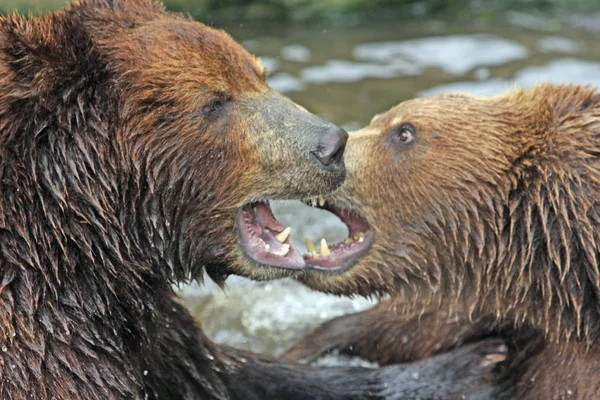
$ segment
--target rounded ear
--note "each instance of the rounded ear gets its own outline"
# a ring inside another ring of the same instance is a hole
[[[159,1],[149,0],[81,0],[73,4],[74,8],[78,6],[91,9],[105,9],[117,11],[121,11],[128,8],[137,9],[147,9],[164,10],[164,6]]]
[[[510,119],[513,126],[514,140],[516,147],[514,167],[519,176],[525,176],[530,177],[534,174],[545,175],[549,165],[557,169],[557,164],[552,160],[562,160],[559,165],[565,166],[570,154],[586,144],[596,132],[600,132],[600,125],[597,121],[600,114],[600,96],[593,87],[587,86],[545,84],[526,90],[520,90],[515,92],[509,102],[514,105]]]
[[[587,112],[600,105],[600,95],[595,88],[588,86],[560,85],[552,84],[543,84],[527,90],[515,91],[512,103],[520,105],[518,118],[522,119],[522,126],[530,131],[530,136],[543,136],[550,135],[560,129],[563,122],[575,115]]]
[[[545,84],[536,87],[531,90],[533,96],[537,98],[539,103],[549,110],[547,111],[552,113],[559,122],[566,117],[570,115],[587,111],[600,103],[600,94],[597,93],[595,88],[588,86],[560,85]]]
[[[27,19],[20,16],[15,16],[0,20],[0,53],[4,55],[3,62],[8,71],[12,72],[14,81],[20,88],[34,91],[40,94],[57,87],[72,85],[82,76],[96,75],[103,69],[98,67],[103,64],[99,54],[95,51],[91,36],[81,21],[66,14],[59,14]]]
[[[4,146],[13,140],[19,143],[20,149],[37,147],[37,143],[50,143],[52,138],[60,137],[65,131],[75,129],[86,121],[85,112],[94,105],[101,92],[109,89],[110,71],[107,63],[103,56],[94,45],[90,34],[81,20],[65,12],[27,19],[19,16],[0,18],[0,120],[6,128],[2,133]]]
[[[123,1],[119,0],[80,0],[74,4],[90,8],[111,9],[115,10],[119,8],[119,7]]]

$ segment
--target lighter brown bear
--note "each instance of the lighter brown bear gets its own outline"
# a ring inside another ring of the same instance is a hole
[[[299,278],[313,288],[344,295],[355,293],[366,295],[390,293],[397,297],[371,310],[325,323],[291,349],[286,358],[295,360],[311,358],[336,348],[387,364],[422,358],[487,336],[500,336],[509,340],[509,359],[498,369],[496,381],[471,397],[525,399],[600,398],[600,252],[600,97],[593,88],[548,84],[489,98],[450,94],[407,101],[376,117],[369,126],[350,135],[346,159],[348,179],[339,191],[326,199],[325,208],[363,220],[360,235],[373,243],[367,254],[345,272],[326,277],[307,273]]]

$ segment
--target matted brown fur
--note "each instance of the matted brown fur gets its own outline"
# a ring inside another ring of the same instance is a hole
[[[453,360],[447,355],[408,367],[376,370],[340,368],[314,369],[213,344],[203,334],[187,311],[176,300],[171,285],[208,275],[220,284],[231,272],[261,280],[290,275],[290,271],[252,264],[243,253],[235,227],[236,213],[245,203],[273,198],[304,198],[328,192],[341,185],[344,175],[343,163],[335,171],[317,167],[310,152],[321,144],[326,132],[335,128],[268,88],[263,66],[225,33],[205,26],[186,17],[165,12],[161,5],[147,0],[83,0],[62,11],[40,17],[0,16],[0,399],[244,399],[338,399],[395,398],[409,390],[427,396],[430,387],[415,385],[410,377],[413,367],[428,382],[436,382],[454,393],[456,386],[471,387],[490,371],[479,363],[499,345],[494,341],[460,350],[463,367],[446,373],[442,368]]]
[[[398,297],[391,305],[383,304],[375,310],[329,323],[305,339],[291,351],[289,358],[301,358],[331,348],[356,346],[361,354],[381,361],[399,361],[432,354],[439,350],[497,332],[509,336],[515,353],[499,381],[493,398],[600,398],[600,302],[600,252],[600,97],[593,88],[548,84],[489,98],[450,94],[407,101],[374,118],[369,126],[352,134],[345,157],[350,178],[329,201],[364,214],[375,227],[375,243],[370,253],[345,274],[327,277],[306,274],[301,280],[312,287],[338,294],[393,294]],[[396,137],[407,123],[415,127],[416,140],[404,146]],[[423,325],[408,316],[425,314]],[[422,348],[411,356],[410,348]]]

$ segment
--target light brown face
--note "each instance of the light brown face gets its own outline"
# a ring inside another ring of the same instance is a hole
[[[374,118],[369,126],[350,135],[345,157],[349,175],[341,189],[327,199],[325,208],[334,208],[365,217],[369,224],[365,235],[373,241],[371,249],[345,273],[325,275],[305,273],[298,279],[312,288],[340,294],[360,293],[364,295],[393,292],[405,287],[417,287],[422,284],[432,287],[443,285],[441,268],[453,268],[448,262],[442,267],[440,259],[456,250],[455,245],[469,239],[455,236],[463,234],[459,226],[468,223],[468,218],[480,218],[487,208],[479,194],[481,188],[496,187],[511,165],[508,158],[512,148],[507,113],[495,100],[462,95],[444,95],[407,101]]]
[[[308,266],[291,239],[279,235],[285,228],[272,216],[268,199],[304,199],[328,194],[341,185],[345,177],[343,154],[348,135],[344,130],[315,116],[276,92],[266,84],[264,67],[226,33],[163,11],[130,10],[131,3],[123,3],[122,13],[115,13],[112,9],[95,11],[106,16],[95,25],[95,36],[104,52],[109,54],[123,101],[121,117],[125,124],[119,138],[125,158],[133,160],[136,177],[152,198],[143,203],[139,218],[148,221],[146,234],[157,248],[165,249],[166,263],[181,265],[181,275],[196,276],[204,267],[216,275],[237,274],[263,279],[289,275]]]

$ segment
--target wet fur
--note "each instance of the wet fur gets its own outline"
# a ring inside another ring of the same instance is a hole
[[[205,271],[219,283],[231,272],[262,279],[287,275],[282,270],[258,268],[247,261],[238,245],[234,227],[235,210],[248,201],[278,194],[291,197],[314,195],[337,187],[342,177],[328,177],[303,160],[307,145],[328,125],[270,90],[264,80],[264,68],[224,32],[212,30],[187,18],[165,12],[161,5],[142,0],[85,0],[58,13],[27,19],[20,16],[0,17],[0,273],[0,398],[5,399],[288,399],[301,398],[332,399],[392,398],[403,390],[403,379],[396,379],[407,368],[376,370],[352,369],[314,369],[214,345],[203,334],[187,311],[175,301],[172,284],[200,278]],[[493,342],[473,349],[461,375],[466,390],[489,372],[490,366],[480,366],[481,359],[499,345]],[[437,365],[417,363],[414,367],[429,374],[423,379],[443,383],[454,376],[439,377]],[[215,96],[227,96],[221,118],[203,112]],[[299,130],[280,129],[288,117]],[[445,384],[450,394],[455,387]]]
[[[376,228],[377,239],[371,253],[346,274],[326,280],[308,274],[300,279],[310,286],[340,294],[396,294],[392,310],[383,308],[328,325],[296,346],[289,358],[311,354],[299,348],[315,340],[314,355],[321,352],[331,337],[331,347],[355,345],[353,337],[358,339],[361,354],[373,359],[394,360],[412,359],[408,350],[398,342],[414,329],[426,349],[416,356],[434,355],[433,342],[445,349],[482,334],[506,336],[513,345],[513,360],[501,375],[495,395],[511,398],[594,398],[600,396],[598,384],[600,319],[599,314],[600,272],[598,267],[600,230],[600,96],[590,87],[544,85],[528,90],[517,90],[491,99],[454,94],[408,101],[375,118],[370,126],[352,135],[346,156],[350,179],[331,200],[364,213]],[[404,122],[417,126],[417,141],[406,149],[391,146],[389,139]],[[349,324],[354,326],[339,338],[332,333]],[[405,317],[426,314],[424,325]],[[459,315],[460,324],[448,323],[447,316]],[[458,339],[447,331],[459,328]],[[531,358],[527,349],[537,348]],[[535,340],[530,337],[531,331],[537,332]]]

